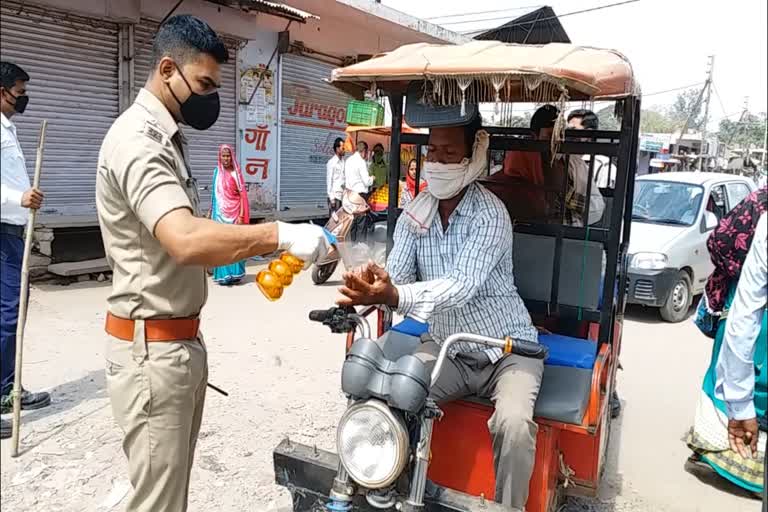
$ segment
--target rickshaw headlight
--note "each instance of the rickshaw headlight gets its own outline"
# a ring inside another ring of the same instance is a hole
[[[634,269],[645,270],[658,270],[666,268],[668,259],[666,255],[661,253],[643,252],[634,255],[631,261],[630,267]]]
[[[370,400],[352,406],[346,411],[339,424],[337,432],[337,446],[341,462],[352,479],[362,486],[371,489],[383,488],[394,482],[402,471],[407,460],[408,446],[408,435],[402,420],[394,415],[386,405],[377,400]]]

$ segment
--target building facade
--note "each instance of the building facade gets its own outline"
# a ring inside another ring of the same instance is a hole
[[[201,16],[225,39],[231,55],[222,71],[221,114],[216,124],[208,131],[184,130],[190,142],[192,172],[197,179],[205,208],[210,202],[211,181],[219,145],[228,144],[234,147],[248,182],[249,196],[255,217],[312,218],[324,205],[325,162],[333,139],[344,131],[348,97],[325,82],[333,68],[412,42],[460,42],[463,37],[367,0],[293,0],[292,7],[259,0],[184,0],[173,12]],[[31,175],[41,120],[48,120],[41,186],[46,193],[46,202],[38,217],[38,224],[49,229],[96,228],[95,191],[96,162],[100,144],[110,125],[131,103],[149,74],[152,38],[160,22],[178,3],[174,0],[4,0],[0,6],[0,58],[19,64],[33,77],[28,86],[31,103],[25,114],[14,118]]]

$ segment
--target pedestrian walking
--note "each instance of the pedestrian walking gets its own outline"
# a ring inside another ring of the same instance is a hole
[[[190,471],[203,412],[207,380],[207,352],[200,329],[200,312],[207,299],[206,269],[281,250],[291,252],[308,266],[328,250],[324,232],[319,226],[270,223],[255,225],[222,224],[199,216],[198,188],[189,167],[187,144],[179,122],[201,131],[212,127],[220,113],[218,89],[221,84],[221,64],[228,60],[228,51],[216,33],[201,19],[186,14],[170,17],[154,37],[150,76],[130,107],[115,121],[103,141],[99,156],[96,183],[97,210],[108,263],[113,271],[112,291],[108,299],[106,363],[107,385],[114,417],[124,433],[123,449],[128,459],[129,478],[135,491],[128,501],[129,512],[184,512],[187,508]]]
[[[329,208],[329,214],[333,214],[341,206],[345,183],[344,140],[340,138],[336,138],[333,145],[334,156],[326,163],[326,176],[327,192]]]
[[[368,144],[361,140],[357,145],[357,151],[348,158],[345,164],[345,185],[347,189],[357,193],[367,199],[370,191],[370,187],[374,184],[374,177],[369,174],[367,159],[368,153]]]
[[[38,209],[43,205],[44,195],[40,190],[31,187],[23,153],[20,145],[15,126],[11,120],[15,114],[23,114],[30,100],[25,88],[31,77],[17,65],[3,61],[0,65],[0,138],[1,172],[0,245],[1,256],[0,263],[0,359],[1,387],[0,406],[3,415],[12,411],[11,391],[14,385],[15,369],[16,339],[21,287],[21,273],[24,248],[24,227],[27,222],[29,208]],[[21,406],[24,410],[38,409],[49,405],[51,400],[49,393],[32,393],[22,389]],[[0,438],[11,437],[11,423],[2,419],[0,431]]]
[[[726,216],[708,239],[708,247],[715,270],[708,280],[705,293],[697,315],[697,324],[704,333],[714,338],[711,358],[701,388],[693,425],[686,439],[687,445],[694,452],[688,461],[695,465],[704,464],[729,481],[751,492],[759,493],[764,485],[763,469],[766,437],[765,413],[768,406],[768,382],[765,372],[760,370],[768,364],[766,348],[765,255],[766,233],[766,189],[761,189],[752,193]],[[760,419],[763,425],[758,429]]]

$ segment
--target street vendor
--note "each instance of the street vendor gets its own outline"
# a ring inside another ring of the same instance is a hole
[[[512,242],[513,236],[512,223],[505,207],[495,195],[475,181],[487,172],[488,133],[480,129],[480,120],[477,116],[464,126],[440,127],[430,129],[428,153],[422,174],[428,187],[413,200],[399,218],[394,236],[394,247],[388,258],[386,271],[372,263],[362,271],[345,274],[339,305],[363,305],[384,304],[394,308],[401,314],[429,324],[429,336],[415,353],[431,371],[444,340],[453,333],[468,332],[495,338],[509,337],[537,343],[537,332],[514,283]],[[438,403],[475,395],[493,400],[495,410],[488,426],[493,438],[497,500],[516,511],[523,511],[528,496],[529,482],[534,465],[537,428],[532,415],[543,375],[543,361],[504,353],[500,350],[467,342],[456,344],[430,394]]]
[[[377,189],[383,186],[386,186],[388,182],[388,168],[387,163],[384,157],[384,146],[380,143],[376,143],[373,148],[373,153],[371,162],[369,166],[369,173],[374,179],[374,189]]]
[[[222,224],[200,217],[197,185],[191,174],[186,141],[180,123],[202,131],[216,123],[220,109],[218,91],[221,84],[221,64],[228,60],[228,52],[220,37],[202,20],[185,14],[169,18],[154,35],[151,73],[134,102],[113,124],[103,141],[98,160],[96,183],[97,211],[108,262],[113,271],[112,291],[108,299],[106,363],[107,385],[115,420],[124,432],[123,448],[128,459],[129,478],[135,492],[128,501],[129,512],[179,512],[187,509],[190,472],[203,412],[207,381],[207,353],[199,327],[201,310],[207,299],[206,269],[281,250],[288,251],[309,265],[327,251],[323,229],[317,226],[270,223],[255,225]]]

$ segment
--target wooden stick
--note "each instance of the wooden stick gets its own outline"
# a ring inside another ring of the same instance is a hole
[[[19,455],[19,446],[21,419],[21,398],[22,388],[21,384],[24,332],[27,314],[27,306],[29,290],[29,262],[37,210],[30,208],[25,235],[25,243],[22,263],[19,307],[17,323],[14,385],[13,392],[13,416],[12,449],[11,455],[15,458]],[[43,151],[47,124],[47,120],[43,120],[41,124],[33,182],[33,188],[38,189],[39,185],[43,158]]]

